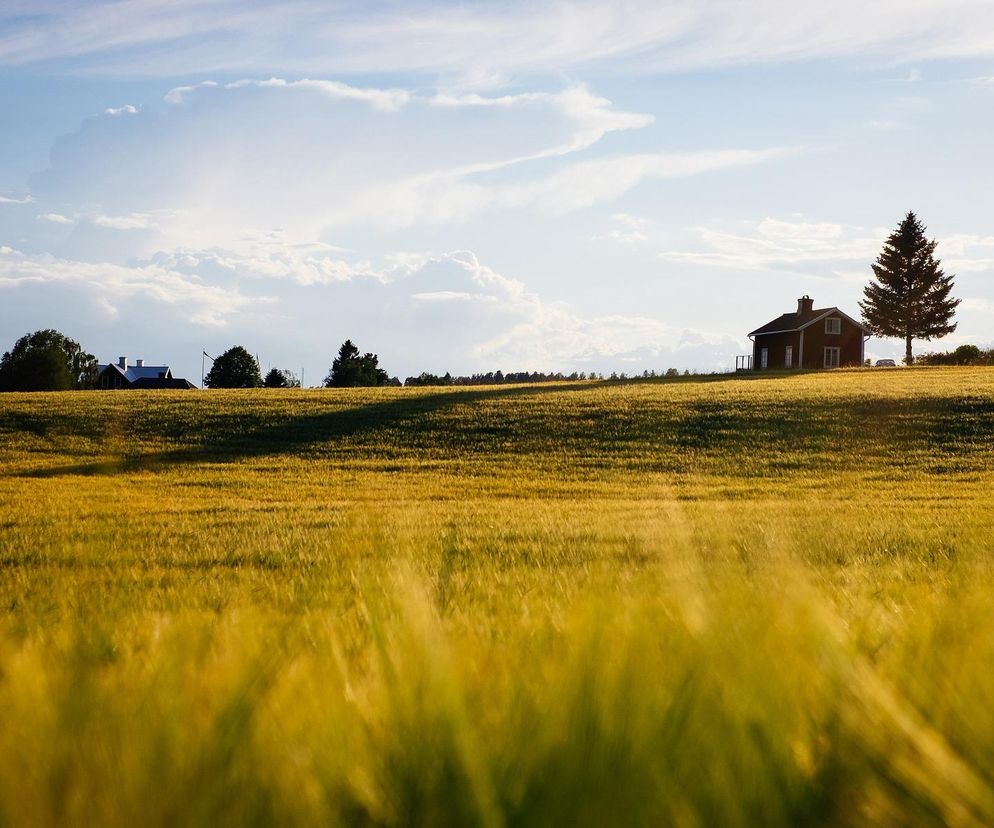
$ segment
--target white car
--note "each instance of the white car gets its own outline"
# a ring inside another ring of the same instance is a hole
[[[878,359],[875,363],[875,367],[896,367],[896,362],[892,359]]]

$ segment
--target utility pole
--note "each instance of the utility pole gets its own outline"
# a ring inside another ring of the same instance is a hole
[[[213,364],[216,360],[208,354],[207,354],[205,349],[202,349],[202,365],[201,388],[202,391],[204,387],[205,373],[204,374],[205,367],[205,358],[211,359]]]

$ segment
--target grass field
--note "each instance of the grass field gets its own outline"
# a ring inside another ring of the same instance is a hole
[[[894,369],[749,379],[701,378],[614,384],[415,390],[0,395],[0,825],[348,824],[353,825],[811,825],[992,824],[994,814],[994,369]]]

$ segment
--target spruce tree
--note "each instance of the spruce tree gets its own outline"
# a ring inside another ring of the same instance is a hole
[[[386,371],[378,366],[378,355],[371,353],[361,355],[359,350],[351,340],[346,340],[341,347],[324,382],[325,387],[359,387],[382,386],[392,384]]]
[[[872,268],[875,278],[864,290],[865,301],[859,302],[865,324],[878,336],[903,338],[906,346],[905,362],[910,365],[913,361],[912,339],[930,340],[940,338],[956,330],[956,323],[951,321],[960,300],[950,297],[954,277],[945,275],[940,261],[934,257],[937,241],[927,239],[924,226],[913,212],[909,212],[894,232],[890,235]]]

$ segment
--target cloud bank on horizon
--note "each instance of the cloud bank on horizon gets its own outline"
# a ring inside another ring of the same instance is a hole
[[[788,308],[800,292],[853,311],[886,231],[910,208],[925,218],[963,298],[960,330],[946,342],[989,342],[994,300],[994,211],[986,191],[992,169],[983,137],[993,125],[994,6],[975,0],[835,5],[821,10],[779,0],[689,2],[384,4],[185,2],[73,3],[16,1],[0,9],[0,96],[15,129],[0,169],[0,333],[6,341],[37,327],[59,326],[106,360],[121,353],[167,360],[193,377],[200,351],[242,342],[271,365],[300,366],[316,381],[341,341],[351,336],[399,375],[430,371],[722,369],[747,347],[743,333]],[[880,341],[869,351],[888,355],[897,348]]]

